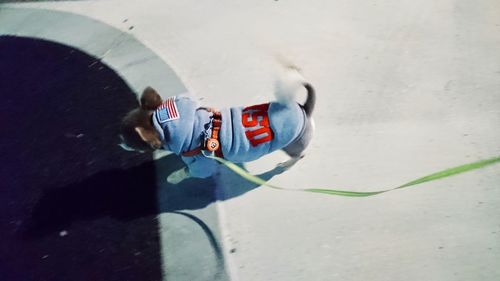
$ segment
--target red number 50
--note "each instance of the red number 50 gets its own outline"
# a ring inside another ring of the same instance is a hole
[[[262,143],[268,142],[273,139],[273,133],[269,125],[269,120],[267,112],[268,111],[269,103],[263,104],[247,107],[243,109],[242,119],[242,123],[245,128],[247,128],[245,132],[247,138],[251,144],[254,147]]]

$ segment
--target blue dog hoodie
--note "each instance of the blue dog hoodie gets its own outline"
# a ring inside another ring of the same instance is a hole
[[[305,129],[306,123],[306,115],[298,103],[294,102],[284,103],[272,102],[270,103],[245,107],[234,107],[221,110],[222,123],[219,135],[219,140],[224,158],[232,162],[239,163],[251,161],[259,158],[264,155],[285,147],[301,137]],[[196,100],[188,94],[184,94],[168,98],[154,113],[152,117],[153,124],[162,138],[163,148],[179,155],[185,152],[196,148],[203,144],[206,135],[211,135],[211,119],[212,113],[203,108],[200,108]],[[216,161],[200,154],[190,157],[181,157],[187,165],[191,176],[201,178],[209,177],[215,172]]]

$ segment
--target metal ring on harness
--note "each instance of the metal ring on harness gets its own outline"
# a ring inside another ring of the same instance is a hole
[[[206,142],[206,146],[207,150],[211,151],[212,152],[218,150],[218,149],[220,145],[218,140],[213,138],[208,138]]]

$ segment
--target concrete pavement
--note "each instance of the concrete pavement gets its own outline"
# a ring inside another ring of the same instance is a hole
[[[283,1],[211,2],[185,1],[112,1],[12,4],[1,6],[0,21],[5,7],[45,9],[69,12],[101,21],[133,36],[169,65],[185,86],[207,104],[218,107],[251,104],[272,99],[272,84],[276,71],[276,56],[284,57],[300,66],[307,77],[317,89],[319,102],[315,113],[317,133],[306,157],[288,172],[272,177],[271,183],[289,187],[328,187],[353,190],[377,190],[396,186],[409,180],[449,167],[500,154],[498,126],[500,122],[500,5],[494,0],[473,1],[449,0],[445,1]],[[199,248],[214,245],[210,239],[176,248],[197,260],[212,260],[215,269],[221,261],[230,280],[496,280],[500,277],[497,261],[500,257],[500,177],[498,165],[486,169],[409,189],[389,193],[371,198],[357,199],[285,192],[250,186],[223,168],[213,182],[199,184],[213,189],[220,202],[216,205],[209,202],[199,215],[216,232],[213,236],[222,249],[207,253]],[[277,153],[245,165],[252,173],[264,173],[285,157]],[[181,276],[172,280],[206,280],[215,275],[191,275],[178,264],[172,267]],[[172,245],[171,237],[182,237],[184,215],[175,218],[173,236],[165,236],[164,245]],[[166,84],[160,88],[163,95],[171,95]],[[19,33],[30,23],[15,25]],[[159,191],[160,209],[166,200]],[[131,67],[128,72],[138,75],[138,70]],[[151,81],[162,81],[161,77],[152,77]],[[148,82],[148,77],[141,77],[140,81]]]

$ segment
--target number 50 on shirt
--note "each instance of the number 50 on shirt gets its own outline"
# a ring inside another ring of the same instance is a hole
[[[271,141],[274,136],[273,132],[270,127],[269,122],[268,113],[269,103],[264,104],[255,105],[244,108],[242,112],[242,124],[245,128],[245,134],[251,145],[254,147],[260,144]]]

